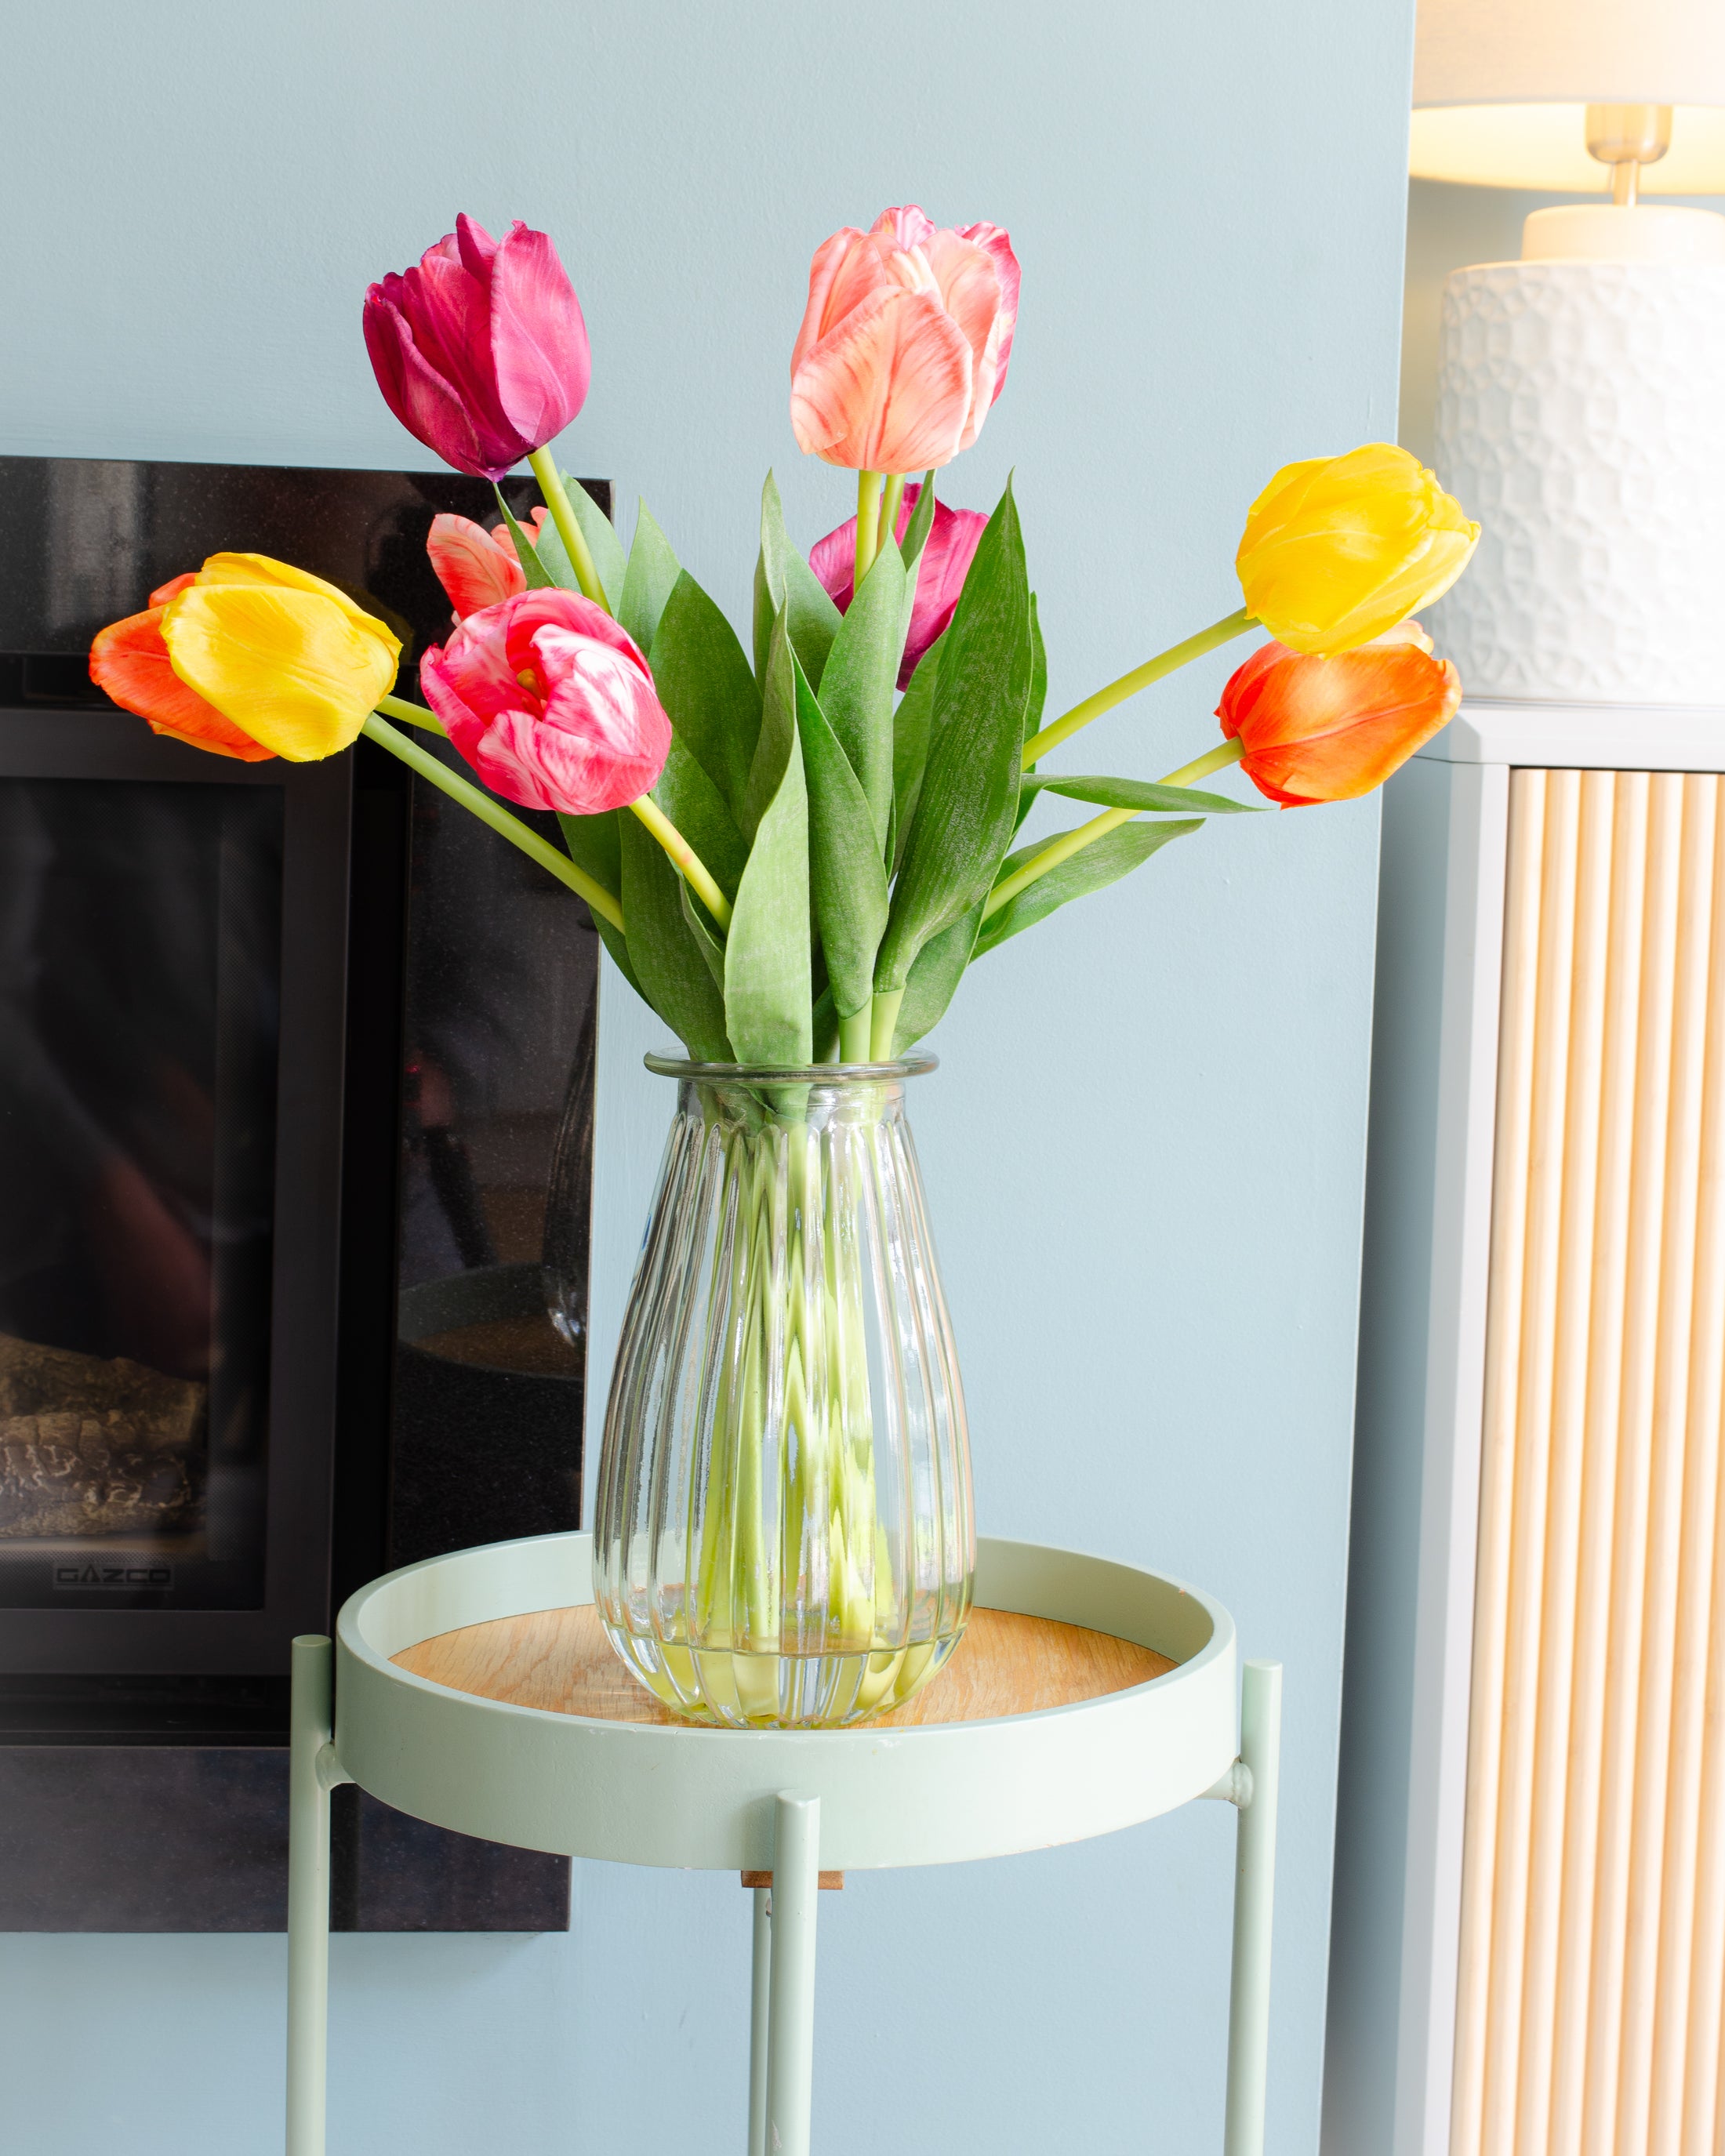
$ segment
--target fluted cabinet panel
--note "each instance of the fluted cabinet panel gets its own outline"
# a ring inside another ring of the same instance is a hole
[[[1719,832],[1721,779],[1709,774],[1519,770],[1511,778],[1471,1705],[1450,2143],[1453,2156],[1702,2156],[1716,2147],[1725,1938],[1725,1528],[1719,1483],[1725,1352],[1725,834]]]

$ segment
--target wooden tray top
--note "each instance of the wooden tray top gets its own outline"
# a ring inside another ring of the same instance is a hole
[[[695,1728],[661,1705],[628,1673],[605,1638],[596,1608],[590,1604],[498,1620],[454,1630],[415,1644],[392,1658],[405,1671],[451,1689],[527,1707],[621,1722]],[[898,1727],[957,1722],[1033,1712],[1101,1697],[1147,1682],[1176,1666],[1169,1658],[1116,1636],[1050,1620],[978,1607],[946,1668],[906,1705],[860,1727]]]

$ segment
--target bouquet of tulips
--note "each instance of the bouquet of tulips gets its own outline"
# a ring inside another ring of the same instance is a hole
[[[1020,303],[1020,271],[1007,233],[988,223],[943,229],[909,206],[819,246],[790,359],[790,426],[802,451],[855,475],[855,513],[804,552],[789,536],[771,475],[762,494],[752,620],[738,629],[685,569],[644,506],[628,544],[547,448],[583,408],[591,372],[583,314],[549,238],[517,223],[497,240],[470,220],[366,295],[363,333],[379,388],[407,429],[456,470],[496,481],[525,457],[544,496],[527,525],[500,502],[497,529],[439,516],[429,544],[456,617],[446,640],[418,655],[422,706],[395,696],[398,640],[350,596],[289,565],[242,552],[214,556],[96,639],[90,671],[109,694],[162,732],[229,757],[323,757],[367,734],[582,893],[618,968],[703,1064],[732,1065],[757,1104],[753,1139],[726,1155],[741,1250],[774,1201],[760,1152],[798,1143],[797,1072],[896,1059],[940,1019],[967,968],[1058,909],[1140,868],[1162,847],[1249,804],[1197,785],[1236,762],[1262,796],[1288,807],[1348,798],[1373,789],[1451,716],[1461,686],[1411,617],[1462,572],[1479,530],[1404,450],[1378,444],[1282,468],[1248,510],[1236,559],[1242,604],[1047,721],[1044,645],[1011,485],[988,514],[944,499],[947,467],[976,439],[1006,383]],[[868,1454],[853,1427],[869,1392],[845,1312],[861,1292],[839,1259],[811,1289],[779,1252],[740,1283],[721,1389],[742,1396],[745,1369],[794,1369],[802,1396],[853,1403],[828,1491],[824,1576],[843,1579],[837,1625],[865,1645],[875,1632]],[[1219,740],[1159,779],[1050,769],[1045,761],[1090,721],[1183,665],[1258,626],[1268,632],[1222,693]],[[729,1501],[710,1513],[693,1595],[709,1637],[774,1630],[789,1585],[772,1586],[775,1539]],[[768,1440],[760,1409],[735,1409],[711,1471],[732,1490],[771,1479],[738,1468]],[[1016,844],[1024,816],[1042,793],[1098,811],[1058,835]],[[805,1208],[830,1219],[863,1203],[824,1156]],[[555,813],[562,850],[503,805]],[[413,729],[447,737],[473,779],[413,738]],[[828,1443],[807,1409],[798,1458]]]

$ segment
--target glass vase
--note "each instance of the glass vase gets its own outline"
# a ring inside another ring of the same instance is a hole
[[[677,1105],[625,1317],[608,1403],[595,1522],[596,1600],[608,1636],[628,1666],[659,1699],[690,1719],[737,1727],[839,1727],[897,1707],[937,1672],[961,1637],[971,1604],[975,1543],[968,1436],[958,1368],[903,1096],[905,1079],[932,1068],[934,1060],[786,1070],[649,1060],[649,1068],[679,1081]]]

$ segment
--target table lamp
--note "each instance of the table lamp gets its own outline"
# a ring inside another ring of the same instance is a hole
[[[1719,627],[1725,594],[1725,215],[1647,201],[1649,195],[1725,193],[1725,6],[1721,0],[1420,0],[1409,165],[1414,177],[1491,186],[1605,192],[1608,201],[1537,210],[1525,220],[1522,259],[1457,270],[1444,289],[1435,459],[1440,478],[1484,526],[1476,560],[1430,623],[1475,696],[1635,704],[1725,704]]]

